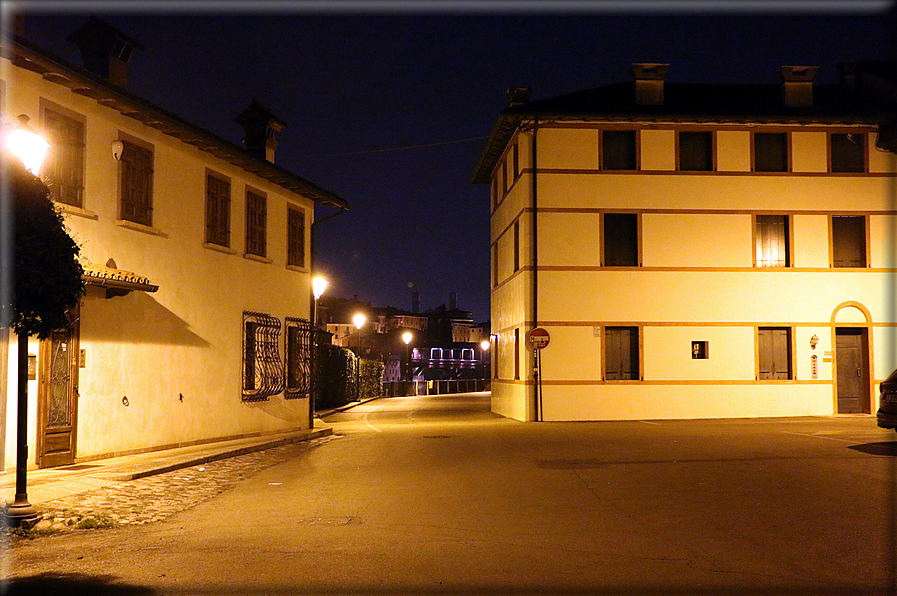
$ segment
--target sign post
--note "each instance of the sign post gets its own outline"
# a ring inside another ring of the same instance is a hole
[[[540,359],[541,350],[547,347],[550,342],[550,335],[544,328],[536,327],[528,332],[527,337],[527,341],[530,347],[533,351],[534,359],[534,367],[533,371],[536,391],[536,403],[538,414],[537,421],[543,421],[542,394],[541,367]]]

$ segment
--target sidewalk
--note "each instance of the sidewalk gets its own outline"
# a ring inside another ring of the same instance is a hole
[[[331,435],[333,429],[320,420],[316,420],[314,429],[203,444],[133,455],[122,456],[53,468],[28,470],[27,491],[29,502],[35,505],[78,494],[122,482],[134,480],[293,443]],[[16,473],[11,472],[0,475],[0,501],[12,502],[15,495]]]

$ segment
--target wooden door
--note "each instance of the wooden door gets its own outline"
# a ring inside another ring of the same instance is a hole
[[[836,365],[837,387],[837,413],[870,413],[868,356],[867,341],[867,330],[860,328],[841,328],[836,330]]]
[[[38,398],[38,431],[37,462],[39,467],[44,468],[71,464],[75,462],[77,430],[78,368],[78,329],[76,324],[73,328],[54,332],[51,337],[41,342],[40,367],[40,380]]]

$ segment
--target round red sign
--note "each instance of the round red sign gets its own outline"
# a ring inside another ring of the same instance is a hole
[[[531,330],[528,335],[528,342],[533,349],[539,350],[543,349],[549,345],[550,339],[548,331],[543,328],[538,328],[538,327]]]

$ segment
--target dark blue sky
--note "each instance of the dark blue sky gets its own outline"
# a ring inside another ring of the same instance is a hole
[[[346,199],[353,209],[317,228],[318,267],[333,283],[329,293],[409,309],[413,290],[420,292],[424,310],[448,302],[449,292],[458,292],[460,307],[472,310],[477,321],[489,318],[489,188],[468,183],[475,162],[499,111],[506,106],[505,91],[509,86],[531,86],[534,100],[628,79],[631,62],[669,62],[669,81],[775,83],[779,65],[820,65],[818,82],[836,82],[838,61],[893,58],[893,18],[865,8],[886,3],[845,2],[824,13],[820,3],[778,4],[805,8],[788,14],[731,11],[732,3],[711,3],[703,13],[635,11],[639,3],[594,3],[572,15],[549,14],[542,8],[503,10],[499,13],[423,12],[412,2],[404,10],[355,10],[317,14],[300,1],[269,4],[264,12],[203,11],[204,3],[153,3],[153,12],[135,13],[135,3],[125,4],[127,11],[111,12],[105,3],[27,3],[29,40],[79,64],[79,56],[63,39],[93,12],[146,46],[133,57],[130,90],[224,138],[238,142],[243,132],[232,120],[254,97],[287,122],[275,162]],[[331,212],[319,208],[318,219]]]

